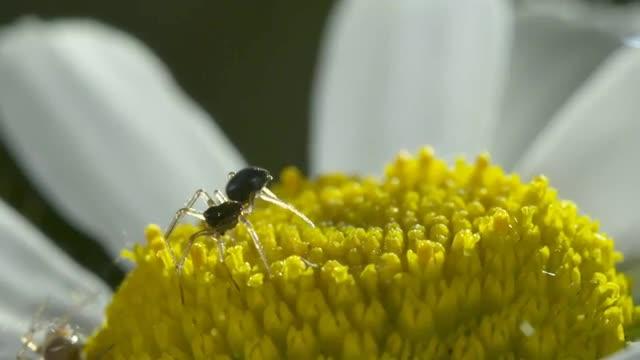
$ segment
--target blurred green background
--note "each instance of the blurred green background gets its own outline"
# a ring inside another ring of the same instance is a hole
[[[183,2],[140,0],[129,1],[31,0],[4,0],[0,9],[0,25],[8,25],[23,15],[36,15],[43,18],[88,17],[100,20],[130,33],[143,41],[168,65],[179,83],[206,111],[210,113],[249,162],[276,171],[291,163],[306,170],[309,106],[313,74],[323,27],[333,1],[325,0],[310,1],[276,0],[230,1],[192,0]],[[71,227],[39,196],[2,145],[0,149],[0,195],[80,263],[91,269],[113,286],[120,282],[122,274],[99,244]]]

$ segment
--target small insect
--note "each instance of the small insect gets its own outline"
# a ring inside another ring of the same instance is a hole
[[[39,307],[32,320],[28,330],[21,338],[22,347],[16,356],[17,360],[24,360],[33,359],[33,356],[37,356],[37,359],[46,360],[71,360],[82,359],[82,349],[83,345],[80,336],[64,317],[48,321],[43,321],[42,316],[47,304],[44,304]]]
[[[253,211],[255,199],[258,198],[290,211],[311,226],[315,227],[314,223],[293,206],[281,200],[266,187],[274,179],[267,170],[256,167],[247,167],[235,173],[230,173],[226,188],[226,195],[219,190],[214,190],[213,197],[204,190],[200,189],[196,191],[183,208],[179,209],[166,229],[164,237],[171,255],[176,266],[176,271],[180,274],[187,255],[194,242],[198,237],[205,236],[213,237],[217,242],[219,260],[223,263],[224,243],[218,239],[228,231],[232,229],[240,222],[245,225],[252,239],[254,245],[268,274],[270,274],[270,268],[263,247],[255,230],[246,216]],[[186,247],[180,259],[176,259],[168,240],[177,223],[186,215],[191,216],[204,222],[207,228],[195,233],[190,237]],[[203,198],[208,208],[203,212],[196,211],[193,207],[197,200]]]
[[[44,320],[43,315],[47,304],[45,303],[38,308],[32,319],[27,332],[20,338],[22,346],[16,356],[16,360],[84,360],[83,351],[85,337],[79,331],[77,327],[73,326],[70,322],[70,313],[56,318]],[[114,347],[112,345],[102,351],[97,358],[100,359]],[[82,304],[77,307],[85,306]]]

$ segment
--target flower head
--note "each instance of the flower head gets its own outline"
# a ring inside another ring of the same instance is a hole
[[[543,176],[523,184],[517,175],[507,175],[482,154],[473,165],[459,159],[452,168],[434,156],[430,149],[422,149],[415,158],[402,153],[387,169],[382,181],[335,174],[308,181],[293,168],[283,172],[277,192],[317,222],[318,228],[310,228],[281,209],[261,205],[251,216],[271,264],[271,278],[267,277],[244,226],[239,226],[221,238],[202,241],[192,248],[180,280],[176,275],[159,227],[152,225],[146,229],[147,244],[137,246],[125,255],[137,264],[113,298],[103,327],[94,335],[86,349],[90,358],[112,346],[108,357],[145,359],[266,358],[397,358],[413,356],[420,358],[596,358],[613,352],[626,344],[625,328],[637,319],[625,276],[616,272],[614,264],[622,258],[607,235],[599,232],[597,223],[579,213],[574,203],[560,200]],[[183,225],[169,239],[177,253],[199,226]],[[228,243],[224,264],[219,263],[215,241]],[[185,303],[181,303],[179,286],[183,286]]]

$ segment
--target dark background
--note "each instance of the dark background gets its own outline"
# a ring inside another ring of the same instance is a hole
[[[179,83],[206,111],[210,113],[249,162],[278,172],[283,166],[292,164],[306,170],[310,94],[317,53],[325,21],[333,2],[329,0],[300,1],[292,0],[193,0],[185,1],[145,0],[121,1],[39,0],[3,0],[0,9],[0,25],[7,25],[24,15],[37,15],[45,19],[65,17],[90,17],[124,30],[142,40],[168,65]],[[67,224],[38,194],[2,145],[0,149],[0,195],[79,262],[99,275],[113,286],[118,284],[122,275],[102,248],[87,235],[78,232]]]
[[[283,166],[292,164],[307,170],[309,101],[314,69],[323,28],[333,0],[195,0],[179,1],[157,0],[109,1],[65,0],[3,0],[0,9],[0,26],[9,24],[23,15],[37,15],[43,18],[86,17],[97,19],[126,31],[142,40],[167,64],[180,84],[205,110],[211,114],[249,162],[278,172]],[[123,275],[113,261],[95,241],[71,227],[44,201],[0,143],[0,195],[81,264],[95,272],[113,286],[119,283]],[[594,3],[612,2],[622,4],[638,0],[589,0]]]
[[[96,18],[133,34],[153,49],[169,67],[182,87],[212,115],[249,161],[274,170],[288,164],[306,167],[306,153],[309,95],[320,37],[332,1],[257,0],[253,1],[223,0],[156,1],[142,0],[125,2],[62,0],[32,0],[28,1],[4,0],[0,11],[0,25],[8,24],[23,14],[36,14],[44,18],[77,16]]]

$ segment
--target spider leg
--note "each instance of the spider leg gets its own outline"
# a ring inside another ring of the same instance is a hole
[[[36,332],[41,325],[41,318],[47,306],[49,300],[48,298],[40,305],[39,305],[31,320],[29,327],[26,333],[21,336],[21,340],[22,346],[20,350],[16,356],[18,360],[27,359],[29,358],[26,356],[27,350],[36,353],[40,350],[40,346],[36,344],[34,340],[34,336]]]
[[[226,254],[226,250],[223,240],[213,234],[210,236],[214,237],[218,248],[218,260],[221,265],[224,266],[227,271],[228,275],[237,291],[239,292],[240,288],[233,277],[231,271],[227,266],[224,259],[224,254]]]
[[[203,221],[205,220],[204,215],[193,209],[188,207],[186,207],[178,210],[175,214],[172,221],[165,232],[164,238],[166,246],[168,250],[174,264],[177,264],[176,259],[175,253],[174,253],[169,241],[169,237],[175,226],[177,222],[181,219],[186,215],[191,216]]]
[[[177,263],[175,264],[177,275],[181,275],[184,263],[196,239],[199,237],[213,234],[209,229],[205,229],[194,233],[191,235],[187,243],[186,247],[185,247],[181,256]]]
[[[28,360],[32,358],[26,354],[29,353],[36,353],[40,350],[39,346],[35,343],[33,339],[33,335],[25,335],[21,337],[22,346],[16,355],[16,360]]]
[[[229,276],[235,287],[239,292],[240,288],[233,278],[231,272],[226,265],[224,261],[224,254],[226,253],[226,249],[222,240],[218,237],[216,233],[206,229],[195,233],[190,237],[189,242],[179,262],[179,264],[176,268],[178,275],[180,275],[187,255],[188,255],[193,244],[198,237],[205,236],[209,236],[213,238],[218,248],[218,257],[220,264],[226,268]],[[180,287],[182,303],[184,304],[184,296],[182,287],[180,282]]]
[[[224,256],[226,253],[226,248],[223,241],[217,237],[215,239],[218,250],[218,261],[222,264],[224,264]]]
[[[255,195],[254,195],[250,197],[246,205],[245,212],[246,213],[252,213],[255,207]]]
[[[42,304],[38,306],[38,307],[32,318],[31,323],[29,329],[29,334],[34,334],[37,329],[38,325],[40,322],[43,314],[47,306],[48,306],[49,298],[46,298]]]
[[[195,241],[198,237],[212,234],[210,230],[205,229],[195,233],[191,235],[188,241],[187,245],[183,251],[180,259],[176,263],[174,260],[176,274],[178,279],[181,300],[181,302],[184,306],[184,293],[181,279],[180,275],[181,275],[184,263]]]
[[[315,224],[305,215],[290,204],[285,202],[280,199],[271,191],[268,188],[264,187],[257,195],[260,199],[264,200],[289,211],[293,213],[305,222],[311,227],[315,227]]]
[[[198,199],[203,198],[206,202],[207,206],[212,206],[216,204],[211,197],[206,191],[202,189],[197,189],[194,193],[189,200],[188,200],[183,208],[192,209]],[[182,218],[177,216],[177,212],[176,214],[167,228],[165,232],[165,238],[168,238],[178,222]]]
[[[193,207],[193,206],[198,199],[203,198],[206,203],[207,206],[210,206],[215,205],[212,198],[207,192],[207,191],[203,189],[199,189],[194,192],[194,193],[190,199],[185,206],[186,207]]]
[[[223,203],[229,200],[225,194],[221,191],[217,189],[213,192],[215,198],[220,202],[218,203]]]
[[[319,268],[319,265],[310,261],[303,257],[300,257],[300,258],[305,264],[307,266],[316,269],[314,268]]]
[[[280,199],[270,190],[266,186],[256,195],[261,199],[271,203],[292,212],[293,213],[304,221],[310,226],[315,228],[315,224],[307,217],[293,206],[290,204],[285,202]],[[320,266],[302,257],[300,257],[301,259],[308,267],[317,268]]]
[[[241,222],[245,225],[253,241],[255,247],[262,261],[268,276],[271,276],[269,264],[265,254],[264,249],[254,228],[250,221],[243,215],[240,215],[239,218]]]
[[[97,291],[92,293],[88,293],[82,296],[82,299],[69,306],[67,311],[58,317],[51,321],[51,325],[57,328],[66,326],[68,324],[72,321],[72,317],[76,316],[82,309],[89,305],[93,302],[97,300],[99,294]]]

